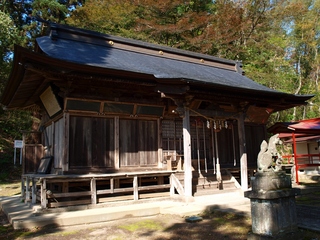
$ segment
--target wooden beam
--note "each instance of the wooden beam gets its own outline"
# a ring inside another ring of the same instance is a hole
[[[162,168],[163,166],[163,157],[162,140],[162,130],[161,123],[160,119],[157,119],[157,123],[158,135],[158,168]]]
[[[75,192],[61,193],[53,193],[52,195],[48,195],[47,198],[49,199],[56,198],[54,199],[62,198],[71,197],[75,197],[88,196],[92,195],[92,191],[83,191],[79,192]]]
[[[183,196],[184,194],[184,190],[180,182],[174,174],[171,174],[170,179],[170,196],[173,196],[175,192],[174,189],[176,189],[179,194],[179,195]]]
[[[63,147],[62,166],[62,171],[64,172],[69,170],[69,131],[70,117],[69,113],[65,113],[63,114],[64,124],[64,138],[62,141],[65,143],[62,145]]]
[[[21,197],[24,198],[25,198],[25,178],[23,175],[21,178]]]
[[[236,112],[228,112],[216,110],[206,110],[202,109],[192,110],[191,108],[190,116],[198,116],[200,115],[205,116],[209,118],[218,118],[227,119],[225,118],[235,119]]]
[[[36,202],[36,193],[37,189],[36,184],[36,179],[34,178],[32,178],[32,204],[35,204]]]
[[[248,190],[248,177],[247,158],[246,141],[245,132],[245,128],[244,124],[245,114],[241,112],[240,114],[239,112],[238,123],[238,128],[239,142],[240,160],[241,182],[241,186],[242,190]]]
[[[26,186],[25,199],[25,203],[29,202],[30,200],[30,179],[28,176],[26,179]]]
[[[138,190],[138,177],[136,176],[134,176],[133,181],[133,190],[134,200],[138,200],[139,199]]]
[[[42,179],[41,182],[41,193],[40,191],[41,197],[41,207],[42,209],[46,209],[47,208],[47,204],[46,189],[46,179]]]
[[[114,168],[116,169],[120,169],[120,159],[119,142],[119,116],[115,116],[114,121],[114,126],[115,130],[114,136],[115,134],[114,141],[115,148],[114,155]]]
[[[190,121],[189,109],[186,107],[184,107],[183,128],[183,133],[184,153],[184,186],[185,196],[188,197],[192,197],[192,171],[191,150]]]
[[[110,189],[111,193],[114,193],[114,178],[111,178],[110,181]]]
[[[96,203],[97,205],[97,194],[96,183],[96,179],[94,178],[92,178],[90,182],[91,194],[91,204],[95,205]]]

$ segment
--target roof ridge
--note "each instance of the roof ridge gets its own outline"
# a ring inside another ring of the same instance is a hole
[[[111,47],[144,54],[171,59],[173,59],[203,65],[211,66],[237,72],[242,75],[244,75],[244,71],[242,69],[242,65],[241,61],[237,61],[220,58],[205,54],[193,52],[158,44],[144,42],[139,40],[132,39],[105,34],[93,31],[55,23],[50,23],[50,32],[49,36],[54,40],[61,39],[66,39]],[[95,42],[91,41],[93,36],[96,40]],[[72,37],[72,35],[77,35],[77,37]]]

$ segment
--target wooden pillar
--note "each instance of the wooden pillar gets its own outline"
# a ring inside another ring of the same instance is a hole
[[[25,203],[29,202],[30,200],[30,177],[26,177],[26,186],[25,199]]]
[[[138,177],[136,176],[134,176],[133,181],[133,190],[134,200],[138,200],[139,199],[138,190]]]
[[[239,113],[238,124],[239,145],[240,157],[240,161],[241,181],[241,187],[244,191],[248,190],[248,178],[247,159],[246,140],[245,133],[245,129],[244,122],[245,114],[243,113]]]
[[[119,137],[119,131],[120,133],[119,126],[119,116],[116,116],[114,119],[114,143],[115,147],[114,156],[114,168],[116,169],[120,169],[120,157],[119,142],[120,144]]]
[[[69,133],[70,117],[69,113],[64,113],[64,134],[63,143],[64,141],[63,148],[63,153],[62,162],[61,167],[62,165],[62,171],[64,172],[69,170]]]
[[[24,198],[25,198],[25,178],[23,175],[21,178],[21,197]]]
[[[90,182],[91,194],[91,204],[96,205],[97,203],[97,192],[96,183],[96,179],[94,178],[92,178]]]
[[[114,178],[110,178],[110,189],[111,193],[114,193]]]
[[[25,150],[26,146],[25,133],[23,133],[23,139],[22,137],[23,143],[23,149],[22,147],[20,154],[22,151],[22,164],[21,162],[22,170],[22,174],[25,174],[26,172],[26,165],[25,167],[26,162],[25,164],[26,160],[25,162],[26,156],[25,158],[26,154],[26,148]]]
[[[36,184],[36,180],[33,176],[32,178],[32,204],[36,204],[36,193],[37,189]]]
[[[46,189],[46,179],[42,179],[40,182],[41,182],[41,207],[42,209],[46,209],[47,208],[47,204]]]
[[[158,168],[162,168],[163,166],[163,157],[162,140],[162,132],[161,121],[159,118],[157,121],[158,137]]]
[[[189,110],[186,106],[184,109],[183,126],[183,134],[184,154],[184,185],[185,197],[192,197],[192,171],[191,150],[191,146],[190,125],[190,115]]]
[[[172,173],[170,176],[170,195],[171,197],[174,196],[175,192],[174,184],[173,180],[174,182],[173,175]]]

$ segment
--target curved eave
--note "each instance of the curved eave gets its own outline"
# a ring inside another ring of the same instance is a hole
[[[275,91],[265,91],[261,89],[254,89],[231,86],[227,84],[214,83],[184,78],[171,78],[166,77],[162,78],[151,73],[135,72],[118,69],[114,69],[98,66],[87,65],[54,58],[40,53],[36,53],[21,47],[15,45],[15,52],[12,72],[7,85],[1,98],[1,103],[8,108],[24,108],[32,105],[39,101],[39,96],[49,84],[53,80],[46,76],[45,70],[49,69],[54,72],[67,75],[69,74],[82,75],[93,76],[126,78],[133,79],[140,85],[144,82],[152,84],[163,83],[170,84],[174,81],[190,85],[208,93],[215,91],[230,97],[237,96],[243,99],[250,99],[251,105],[255,102],[263,104],[267,104],[271,105],[274,111],[282,110],[303,104],[313,96],[309,95],[293,95]]]
[[[320,118],[314,118],[312,119],[308,119],[295,122],[278,122],[269,128],[268,127],[268,132],[274,133],[284,133],[307,134],[311,134],[315,135],[316,134],[320,134]]]

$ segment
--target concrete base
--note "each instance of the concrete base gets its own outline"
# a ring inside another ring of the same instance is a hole
[[[161,214],[172,214],[182,216],[180,217],[196,216],[206,211],[217,210],[225,210],[250,216],[250,200],[243,197],[243,193],[236,189],[235,191],[225,192],[217,194],[194,197],[189,203],[172,198],[162,198],[149,200],[118,202],[120,203],[99,204],[85,208],[85,206],[68,208],[61,208],[44,210],[38,205],[32,206],[25,204],[19,196],[11,197],[0,197],[0,208],[7,216],[14,229],[31,229],[48,225],[64,226],[89,224],[94,223],[105,222],[133,217],[140,217],[153,216]]]

